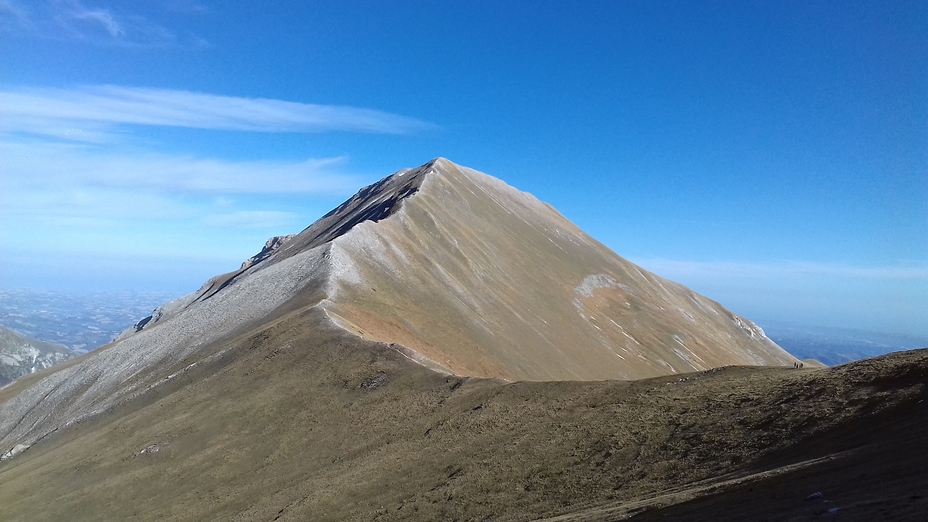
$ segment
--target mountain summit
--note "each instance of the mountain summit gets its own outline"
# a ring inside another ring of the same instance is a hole
[[[325,250],[317,275],[324,273],[324,297],[318,304],[337,325],[366,339],[393,344],[409,357],[430,368],[450,374],[521,380],[566,380],[633,379],[733,365],[790,365],[796,360],[768,339],[756,325],[681,285],[659,277],[623,259],[579,229],[550,206],[489,176],[440,158],[414,169],[400,171],[362,190],[298,235],[272,238],[258,255],[245,262],[240,270],[214,279],[193,298],[200,301],[256,271],[317,249]]]
[[[693,291],[641,269],[594,240],[545,203],[494,178],[438,158],[418,168],[400,171],[367,187],[297,235],[273,238],[238,270],[212,278],[200,290],[161,307],[114,342],[69,363],[1,405],[0,434],[12,440],[28,439],[132,399],[216,355],[222,343],[261,329],[296,312],[310,308],[325,315],[330,323],[367,341],[375,341],[421,365],[446,374],[514,380],[569,380],[634,379],[734,365],[791,366],[795,359],[772,342],[754,324]]]
[[[684,287],[643,270],[597,242],[548,205],[489,176],[440,158],[422,167],[386,178],[378,192],[385,220],[362,222],[331,243],[332,269],[329,297],[321,304],[339,325],[368,339],[398,343],[412,350],[416,359],[430,367],[453,374],[523,380],[632,379],[732,365],[791,365],[795,359],[769,340],[757,326]]]

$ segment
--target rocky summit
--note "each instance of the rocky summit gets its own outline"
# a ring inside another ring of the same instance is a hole
[[[625,260],[589,236],[547,204],[492,177],[440,158],[419,168],[393,175],[363,199],[366,204],[334,214],[347,225],[387,200],[388,215],[363,221],[330,243],[331,269],[327,297],[320,305],[338,325],[367,339],[400,344],[407,354],[431,368],[448,374],[522,380],[633,379],[701,370],[728,365],[792,366],[795,359],[767,338],[758,326],[691,290],[653,274]],[[297,239],[292,250],[304,247]]]
[[[926,508],[924,476],[928,351],[913,351],[826,369],[801,369],[754,324],[684,287],[641,269],[589,237],[548,205],[485,174],[438,159],[417,168],[400,171],[364,189],[297,235],[275,237],[236,270],[210,279],[198,291],[163,306],[112,342],[86,355],[25,376],[0,389],[0,513],[1,520],[613,520],[684,513],[696,520],[756,520],[776,511],[787,521],[837,513],[846,520],[921,520]]]

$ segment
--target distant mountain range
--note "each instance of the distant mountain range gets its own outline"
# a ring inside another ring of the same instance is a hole
[[[63,345],[50,343],[28,338],[6,327],[0,326],[0,387],[5,385],[17,378],[51,366],[74,357],[79,354]]]

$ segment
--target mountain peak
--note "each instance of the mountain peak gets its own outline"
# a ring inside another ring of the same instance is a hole
[[[338,326],[366,339],[399,346],[411,358],[435,370],[451,374],[520,380],[633,379],[729,365],[790,365],[796,360],[767,338],[758,326],[683,286],[650,273],[619,256],[575,226],[552,207],[498,179],[438,157],[416,168],[401,170],[362,189],[297,235],[272,238],[260,252],[245,262],[239,270],[212,279],[194,296],[169,306],[171,312],[210,298],[248,274],[314,251],[322,252],[325,266],[316,274],[324,296],[319,305]],[[144,321],[146,328],[171,314],[159,308],[154,321]]]
[[[629,380],[734,365],[791,366],[796,360],[767,338],[754,324],[695,292],[635,266],[589,236],[548,205],[490,176],[440,158],[419,167],[395,173],[363,189],[297,235],[274,238],[238,270],[212,278],[196,292],[160,307],[148,318],[116,340],[30,387],[1,406],[0,429],[7,441],[28,441],[157,388],[196,367],[214,365],[232,356],[227,350],[284,321],[294,329],[323,328],[389,352],[381,356],[413,361],[438,373],[509,380]]]
[[[418,362],[445,373],[519,380],[630,379],[706,369],[730,364],[791,365],[795,360],[766,337],[753,323],[676,283],[662,279],[625,260],[589,236],[547,204],[492,177],[440,158],[402,175],[417,180],[417,192],[377,224],[359,223],[351,232],[334,240],[330,252],[333,269],[327,289],[328,297],[320,306],[342,327],[367,339],[403,345]]]

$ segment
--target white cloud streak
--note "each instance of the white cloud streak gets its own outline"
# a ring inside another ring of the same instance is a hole
[[[368,179],[348,172],[346,156],[294,160],[269,158],[233,159],[154,149],[145,132],[153,126],[272,133],[301,133],[335,131],[399,134],[432,128],[423,121],[378,111],[351,107],[317,105],[260,98],[242,98],[184,91],[113,86],[99,86],[74,89],[0,88],[0,257],[32,255],[37,259],[54,259],[64,272],[80,256],[145,260],[155,255],[183,260],[198,251],[225,252],[221,257],[244,259],[270,235],[299,231],[344,196],[352,193]],[[108,23],[105,13],[84,13],[98,24]],[[110,33],[126,30],[115,17]]]
[[[0,169],[4,174],[0,185],[6,189],[61,190],[67,188],[101,189],[108,188],[129,189],[139,192],[219,194],[326,194],[343,193],[358,187],[359,178],[341,171],[347,159],[339,157],[294,161],[272,160],[236,161],[208,158],[152,153],[131,154],[110,152],[79,144],[29,143],[0,143]]]
[[[402,134],[435,128],[432,124],[419,120],[376,110],[344,106],[311,104],[262,98],[244,98],[177,90],[155,89],[107,85],[70,89],[25,89],[0,91],[0,131],[46,135],[83,141],[100,142],[117,125],[145,125],[256,132],[301,132],[348,131],[370,133]]]
[[[67,230],[76,237],[111,230],[116,234],[130,222],[185,229],[191,226],[230,229],[290,230],[308,225],[307,218],[329,209],[317,208],[312,199],[324,200],[352,193],[363,183],[361,177],[345,172],[346,159],[342,157],[288,161],[240,161],[151,153],[135,155],[106,153],[107,149],[83,144],[44,143],[0,143],[0,237],[11,243],[52,230]],[[304,209],[310,216],[300,215],[274,207],[284,201],[293,201],[295,195],[307,199]]]
[[[134,222],[149,226],[210,229],[275,229],[305,225],[306,216],[291,208],[274,207],[293,201],[295,195],[322,200],[351,193],[364,183],[361,177],[345,171],[346,157],[310,158],[302,160],[262,159],[239,160],[152,151],[130,145],[141,126],[168,126],[235,131],[276,132],[316,132],[336,130],[368,132],[403,133],[429,126],[421,121],[373,110],[305,104],[277,100],[240,98],[182,91],[107,86],[71,90],[59,89],[0,90],[0,224],[6,231],[8,244],[53,230],[68,230],[77,237],[83,234],[124,234],[125,223]],[[311,214],[318,210],[310,200],[304,209]]]
[[[0,27],[5,27],[9,28],[16,27],[21,28],[30,29],[34,26],[31,21],[27,10],[17,3],[10,0],[0,0]]]

